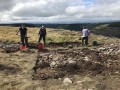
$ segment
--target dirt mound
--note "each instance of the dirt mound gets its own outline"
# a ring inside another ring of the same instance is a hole
[[[4,52],[8,53],[15,52],[20,50],[20,43],[19,42],[17,43],[10,41],[0,41],[0,48],[4,49]],[[51,47],[49,48],[54,47],[54,48],[57,47],[55,48],[60,47],[66,47],[70,48],[77,47],[81,45],[80,42],[65,42],[57,43],[51,42],[49,43],[45,46]],[[29,48],[34,49],[38,49],[38,44],[36,43],[29,43]]]
[[[66,47],[70,48],[77,47],[81,46],[81,42],[61,42],[57,43],[53,42],[49,42],[46,46],[51,48],[55,47],[53,48],[62,47]],[[29,43],[30,48],[32,48],[37,49],[38,48],[38,44],[36,43]]]
[[[115,74],[120,70],[120,61],[119,55],[109,55],[99,52],[101,51],[95,50],[91,50],[87,48],[82,48],[84,49],[66,49],[56,50],[44,53],[42,53],[38,54],[38,55],[35,66],[33,69],[34,71],[33,75],[33,79],[40,79],[57,78],[61,78],[65,76],[76,74],[89,74],[93,75],[102,74],[102,75]]]
[[[4,42],[0,41],[0,48],[4,49],[4,52],[9,53],[18,51],[20,47],[20,45],[21,44],[12,42],[6,41]]]
[[[55,47],[72,47],[70,48],[74,47],[77,47],[81,45],[81,42],[63,42],[57,43],[51,42],[47,45]]]

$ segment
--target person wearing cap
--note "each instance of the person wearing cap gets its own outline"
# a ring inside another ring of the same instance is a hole
[[[29,45],[28,44],[27,31],[27,27],[26,29],[25,25],[21,25],[21,26],[16,34],[17,36],[19,31],[20,33],[20,37],[22,45],[23,46],[24,46],[28,47]]]
[[[90,34],[90,30],[87,29],[87,27],[84,27],[82,31],[82,43],[83,47],[85,42],[86,47],[88,44],[88,39]]]
[[[38,43],[40,43],[41,39],[43,39],[44,45],[45,47],[46,41],[46,29],[43,25],[40,29],[38,34],[39,38]]]

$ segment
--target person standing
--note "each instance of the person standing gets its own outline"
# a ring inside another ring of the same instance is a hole
[[[20,37],[22,45],[23,46],[29,47],[28,43],[27,32],[27,27],[26,29],[25,25],[21,25],[21,26],[16,34],[17,36],[19,31],[20,33]]]
[[[89,30],[85,27],[84,29],[83,27],[82,34],[82,44],[84,47],[84,43],[87,47],[88,43],[88,39],[90,34],[90,30]]]
[[[46,41],[46,29],[43,25],[40,29],[38,34],[39,38],[38,43],[40,43],[41,39],[43,39],[44,45],[45,47]]]

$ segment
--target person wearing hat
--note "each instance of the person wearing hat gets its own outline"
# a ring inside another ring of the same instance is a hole
[[[40,43],[41,39],[43,39],[44,45],[45,47],[46,41],[46,29],[43,25],[40,29],[38,34],[39,38],[38,43]]]
[[[28,47],[29,45],[28,44],[27,31],[27,27],[26,29],[25,25],[21,25],[21,26],[16,34],[17,36],[19,31],[20,33],[20,37],[22,45],[23,46],[24,46]]]

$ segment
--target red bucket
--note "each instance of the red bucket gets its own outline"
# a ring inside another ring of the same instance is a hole
[[[44,44],[40,43],[38,46],[39,51],[40,50],[44,49]]]
[[[20,49],[26,49],[27,47],[22,45],[21,44]]]

